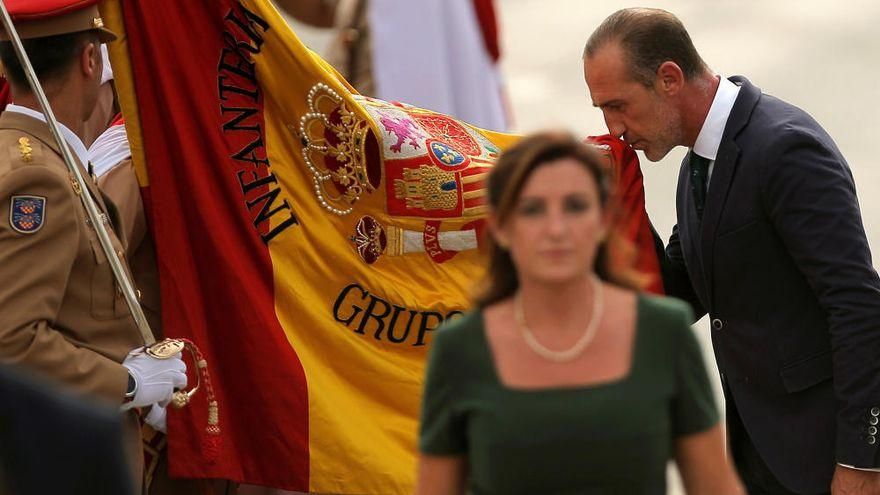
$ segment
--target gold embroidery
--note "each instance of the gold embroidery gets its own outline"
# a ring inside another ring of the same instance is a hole
[[[82,191],[80,185],[73,173],[70,173],[69,175],[72,187],[76,195],[78,196],[82,194]]]
[[[355,228],[355,234],[351,239],[354,243],[359,255],[368,264],[372,264],[382,255],[386,248],[387,244],[387,240],[384,228],[373,217],[365,216],[358,223]]]
[[[378,179],[371,183],[364,150],[366,138],[370,131],[369,124],[354,112],[339,93],[323,83],[319,83],[310,90],[308,97],[309,112],[301,117],[299,127],[288,126],[294,136],[298,137],[303,147],[302,156],[313,177],[314,191],[322,207],[335,215],[344,216],[353,211],[353,204],[363,196],[376,190]]]
[[[394,184],[395,198],[404,199],[408,208],[415,208],[429,210],[454,210],[458,204],[458,196],[455,184],[455,177],[453,173],[443,171],[436,167],[423,165],[417,169],[404,169],[403,173],[404,179],[395,179]]]
[[[19,146],[19,150],[21,154],[23,162],[31,162],[33,158],[32,153],[33,150],[27,137],[22,137],[18,140]]]
[[[395,226],[390,226],[386,229],[387,243],[386,251],[389,256],[399,256],[404,254],[404,230]]]

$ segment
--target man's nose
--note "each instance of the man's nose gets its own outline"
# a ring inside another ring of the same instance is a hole
[[[615,137],[622,138],[626,131],[626,127],[621,119],[605,114],[605,122],[610,134]]]

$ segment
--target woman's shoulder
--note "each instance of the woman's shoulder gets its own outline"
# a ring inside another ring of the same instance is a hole
[[[689,305],[685,302],[676,298],[644,293],[639,293],[638,297],[640,302],[639,311],[653,317],[676,322],[686,321],[689,325],[693,319],[693,314]]]
[[[692,326],[693,320],[691,307],[688,303],[675,298],[653,295],[639,294],[639,300],[638,331],[644,338],[650,349],[657,355],[664,356],[663,363],[677,362],[681,359],[701,358],[700,344]]]
[[[478,308],[474,308],[457,317],[445,321],[434,333],[432,347],[445,350],[449,350],[473,345],[479,338],[483,329],[483,319],[481,310]]]
[[[641,293],[637,296],[639,301],[638,310],[638,321],[640,326],[647,326],[653,329],[663,330],[662,334],[678,337],[683,337],[686,333],[691,332],[691,325],[693,321],[693,314],[689,305],[685,302],[675,298]]]
[[[483,316],[480,310],[475,308],[451,320],[444,322],[434,333],[431,343],[429,363],[443,367],[445,375],[450,379],[461,381],[469,381],[478,376],[483,376],[486,372],[485,368],[487,345],[483,327]]]

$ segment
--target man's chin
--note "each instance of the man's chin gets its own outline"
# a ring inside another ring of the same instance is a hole
[[[660,154],[646,149],[642,150],[645,157],[651,162],[655,162],[655,163],[660,161],[665,157],[666,153]]]
[[[658,162],[662,160],[667,156],[671,149],[658,150],[655,148],[645,148],[641,150],[647,159],[652,162]]]

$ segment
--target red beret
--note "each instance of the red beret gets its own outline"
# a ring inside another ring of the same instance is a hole
[[[102,42],[108,42],[116,39],[116,35],[111,31],[105,28],[97,6],[99,0],[5,0],[5,4],[21,39],[30,39],[93,30],[100,36]],[[0,39],[5,40],[10,39],[3,29],[0,33]]]

